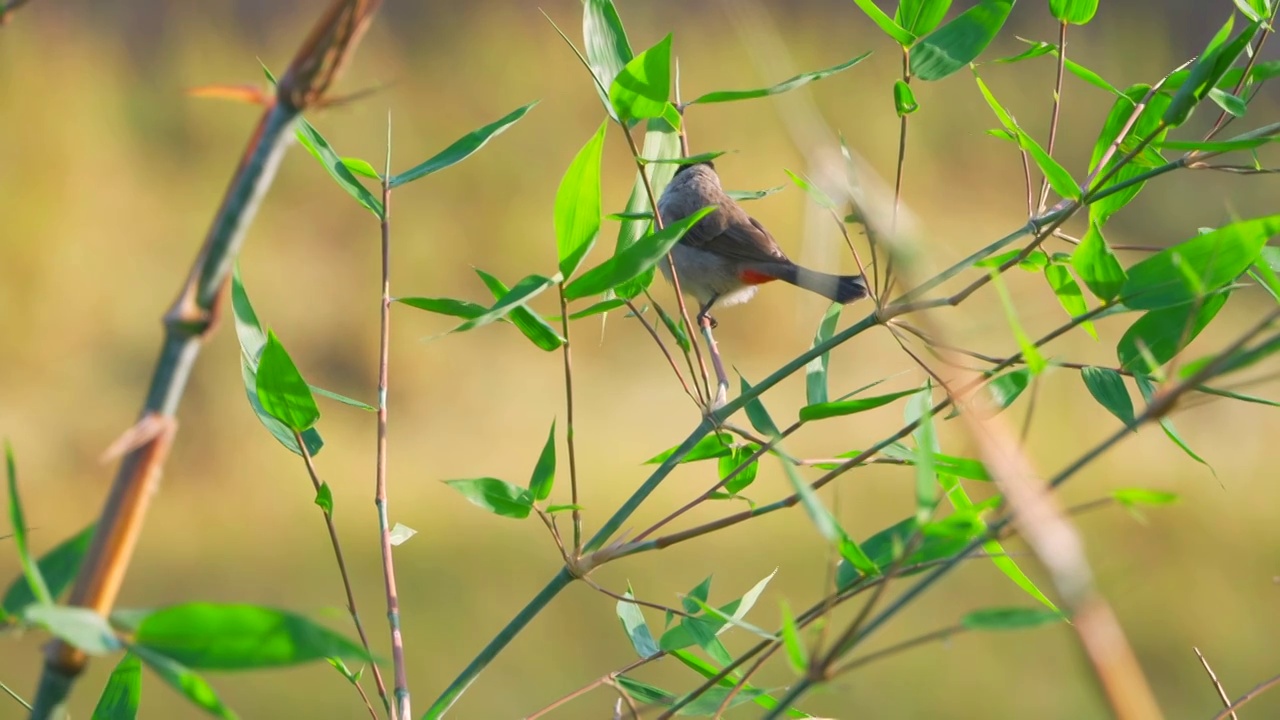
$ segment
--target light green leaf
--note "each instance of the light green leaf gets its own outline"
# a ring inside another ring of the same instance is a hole
[[[704,104],[726,102],[760,98],[783,93],[838,73],[855,66],[871,54],[867,52],[843,63],[821,70],[800,74],[770,87],[745,90],[717,91],[705,94],[693,100],[689,104]]]
[[[41,557],[36,563],[39,575],[43,578],[51,600],[56,601],[74,581],[92,539],[95,525],[90,525],[77,534],[64,541]],[[6,615],[19,616],[26,607],[38,601],[24,571],[10,584],[0,604],[0,620]]]
[[[462,161],[482,148],[491,139],[502,133],[516,123],[539,102],[534,101],[511,112],[498,120],[475,130],[462,137],[433,157],[409,170],[390,177],[389,184],[392,188],[408,183],[447,168]]]
[[[326,482],[322,483],[316,494],[314,501],[316,505],[322,509],[326,515],[332,515],[333,511],[333,498],[331,489]]]
[[[291,430],[300,433],[311,428],[319,418],[320,414],[309,387],[273,331],[268,331],[267,342],[260,357],[256,375],[256,389],[258,398],[264,410]]]
[[[647,658],[657,654],[660,650],[652,635],[639,606],[635,603],[619,600],[616,605],[616,612],[633,647],[641,658]],[[634,595],[629,585],[623,597],[627,599],[634,599]]]
[[[556,330],[541,316],[524,305],[512,308],[506,319],[539,348],[545,351],[554,351],[563,345],[564,340]],[[475,271],[489,290],[495,300],[500,300],[510,292],[510,288],[494,276],[476,267]]]
[[[1050,8],[1053,15],[1059,22],[1081,25],[1087,24],[1095,15],[1099,0],[1050,0]]]
[[[1176,493],[1137,488],[1112,490],[1110,496],[1122,505],[1129,507],[1142,505],[1157,506],[1171,504],[1180,500]]]
[[[885,405],[907,396],[919,393],[918,388],[879,396],[824,403],[805,406],[799,412],[800,419],[805,422],[858,413]]]
[[[28,623],[41,627],[56,637],[91,655],[104,655],[119,650],[122,646],[106,620],[89,608],[61,606],[49,604],[33,604],[26,607],[23,613],[23,619]]]
[[[632,58],[617,75],[609,86],[609,99],[620,120],[629,124],[637,120],[662,117],[669,103],[670,87],[671,35],[669,34],[655,45]]]
[[[644,237],[625,249],[620,251],[600,265],[584,273],[563,288],[566,299],[571,300],[602,293],[618,286],[657,266],[659,262],[689,229],[706,215],[715,210],[714,206],[709,206],[657,232]]]
[[[810,361],[805,367],[806,383],[806,401],[809,406],[822,405],[828,403],[828,388],[827,375],[830,353],[826,351]],[[811,348],[815,348],[827,342],[834,334],[842,309],[841,305],[833,303],[825,311],[814,338]]]
[[[205,680],[177,662],[161,654],[142,647],[132,647],[129,651],[141,660],[166,683],[188,698],[192,703],[209,713],[225,720],[236,720],[237,715],[223,704],[214,691]]]
[[[731,454],[733,450],[733,436],[726,432],[719,432],[706,435],[679,461],[684,463],[720,457]],[[644,464],[659,464],[664,462],[676,452],[678,446],[669,449],[647,460]]]
[[[1050,623],[1063,621],[1067,618],[1062,613],[1042,608],[991,608],[972,612],[964,616],[961,623],[966,629],[987,631],[998,630],[1018,630],[1031,628]]]
[[[610,116],[617,120],[616,112],[609,100],[607,91],[614,79],[634,56],[632,51],[625,30],[612,0],[584,0],[583,29],[587,61],[593,75],[601,86],[596,88]]]
[[[1045,277],[1062,306],[1066,310],[1069,317],[1074,318],[1081,316],[1088,312],[1088,307],[1079,286],[1065,265],[1051,264],[1045,267],[1044,272]],[[1092,322],[1084,321],[1080,326],[1096,340],[1098,336]]]
[[[1127,274],[1108,245],[1097,222],[1091,221],[1087,232],[1073,251],[1071,258],[1071,265],[1084,283],[1097,298],[1106,304],[1113,301],[1119,294],[1127,279]]]
[[[25,521],[17,481],[16,463],[11,444],[5,439],[5,461],[6,465],[10,524],[16,550],[26,585],[35,601],[45,606],[52,606],[54,598],[38,564],[31,554],[27,536],[28,528]],[[5,612],[12,612],[18,608],[10,608],[6,598]]]
[[[916,41],[916,36],[901,26],[881,10],[874,0],[853,0],[878,27],[899,44],[905,47],[912,45]]]
[[[546,441],[534,468],[529,484],[529,491],[535,501],[541,501],[548,498],[553,486],[556,467],[555,422],[553,421]]]
[[[501,318],[505,317],[515,309],[526,305],[532,298],[559,282],[559,275],[550,278],[538,275],[530,275],[525,277],[482,314],[468,319],[450,331],[454,333],[467,331],[490,323]]]
[[[607,120],[577,154],[561,180],[555,199],[555,226],[560,272],[566,279],[570,278],[595,243],[600,230],[602,209],[601,192],[601,161],[607,124]]]
[[[299,115],[296,136],[300,143],[322,164],[339,186],[380,219],[383,214],[382,202],[361,183],[319,132],[304,118]]]
[[[939,450],[933,420],[932,384],[930,380],[926,380],[925,384],[914,398],[907,403],[905,418],[908,423],[918,422],[918,426],[913,432],[917,450],[915,467],[916,471],[915,493],[916,501],[916,522],[923,526],[927,522],[934,512],[938,499],[938,477],[934,466],[933,457]]]
[[[897,80],[894,85],[894,103],[896,114],[901,117],[915,112],[920,108],[908,83],[901,80]]]
[[[944,18],[951,5],[951,0],[900,0],[894,19],[897,24],[906,31],[918,37],[927,34],[936,28]]]
[[[112,672],[93,712],[90,720],[132,720],[137,717],[137,712],[140,701],[141,685],[141,663],[137,656],[127,652]]]
[[[450,480],[444,483],[457,490],[470,502],[499,516],[521,519],[528,517],[533,507],[533,497],[529,490],[496,478],[486,477],[470,479]]]

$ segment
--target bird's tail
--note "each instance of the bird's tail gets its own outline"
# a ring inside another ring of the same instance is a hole
[[[815,293],[841,304],[847,304],[867,296],[868,292],[864,278],[860,275],[847,275],[841,276],[810,270],[793,264],[776,265],[769,268],[769,274],[788,283]]]

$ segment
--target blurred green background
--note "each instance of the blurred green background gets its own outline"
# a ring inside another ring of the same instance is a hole
[[[255,108],[183,96],[197,84],[261,82],[257,59],[282,70],[323,3],[35,3],[0,32],[0,431],[15,444],[32,542],[40,553],[94,520],[115,468],[97,458],[134,419],[159,346],[159,319],[182,281],[257,115]],[[488,299],[472,265],[508,280],[555,268],[551,205],[561,173],[603,116],[586,73],[531,2],[404,3],[387,0],[338,92],[384,85],[372,98],[311,116],[342,154],[381,159],[388,109],[393,117],[396,167],[415,165],[461,135],[535,98],[543,101],[525,119],[465,163],[399,191],[394,199],[393,294]],[[525,483],[552,418],[564,416],[560,355],[539,352],[508,325],[429,341],[451,321],[397,306],[391,336],[390,517],[420,531],[396,552],[411,686],[418,713],[557,569],[558,555],[540,522],[503,520],[471,506],[439,480],[489,475]],[[1145,524],[1115,508],[1079,518],[1099,585],[1118,613],[1169,718],[1208,718],[1221,706],[1191,647],[1202,649],[1233,696],[1280,669],[1275,613],[1279,609],[1275,410],[1221,400],[1190,403],[1174,420],[1217,477],[1147,428],[1077,476],[1062,493],[1069,504],[1135,485],[1179,492],[1185,502],[1148,512]],[[206,347],[182,404],[180,434],[119,603],[138,608],[189,600],[254,602],[295,609],[349,632],[334,562],[303,466],[265,433],[245,404],[234,334],[225,322]],[[754,190],[788,183],[783,169],[808,170],[783,118],[812,108],[890,181],[898,136],[890,89],[901,59],[850,1],[753,5],[622,1],[619,8],[637,51],[674,29],[684,94],[762,85],[876,50],[860,67],[776,99],[693,108],[687,117],[694,151],[737,150],[717,163],[727,187]],[[302,150],[292,149],[249,234],[240,265],[252,299],[313,383],[373,402],[378,321],[377,227]],[[1101,717],[1105,711],[1071,629],[1058,626],[1021,633],[968,635],[879,662],[806,698],[805,710],[833,717]],[[575,326],[579,461],[588,529],[595,528],[648,474],[641,461],[682,440],[699,418],[640,325],[613,313],[602,336],[598,318]],[[997,124],[964,71],[939,84],[915,86],[922,110],[911,118],[905,201],[924,229],[931,264],[941,268],[1024,222],[1025,196],[1019,157],[983,131]],[[749,619],[776,628],[780,600],[801,608],[822,596],[828,551],[798,508],[667,550],[609,565],[592,576],[605,586],[668,605],[711,572],[716,603],[734,598],[777,567],[780,571]],[[635,657],[607,598],[578,585],[563,593],[498,659],[453,710],[453,718],[517,718]],[[1197,52],[1231,9],[1232,2],[1105,2],[1093,25],[1072,29],[1068,53],[1119,86],[1152,81]],[[320,471],[330,485],[366,627],[387,656],[373,503],[374,417],[360,411],[325,403]],[[1190,237],[1197,227],[1275,211],[1276,180],[1184,172],[1159,179],[1111,224],[1111,242],[1163,245]],[[727,362],[755,381],[808,347],[824,302],[784,287],[768,287],[751,306],[722,311],[717,335]],[[365,713],[348,685],[324,664],[283,671],[208,675],[224,700],[244,717],[347,718]],[[1094,403],[1073,370],[1047,374],[1028,441],[1039,470],[1050,474],[1117,427]],[[972,608],[1031,603],[988,563],[972,561],[873,640],[874,648],[952,623]],[[911,471],[875,465],[846,475],[828,498],[854,536],[862,538],[912,513]],[[792,186],[749,207],[795,258],[830,269],[854,267],[838,235]],[[872,331],[831,354],[833,396],[899,372],[884,388],[909,388],[923,378],[886,333]],[[1051,59],[982,70],[1000,100],[1043,141],[1053,96]],[[822,458],[874,443],[899,427],[900,405],[822,424],[788,442],[792,454]],[[1068,75],[1058,156],[1080,175],[1111,98]],[[991,290],[936,318],[970,347],[1003,356],[1017,347]],[[680,468],[628,525],[635,530],[682,504],[716,479],[707,463]],[[1034,337],[1066,319],[1042,279],[1018,272],[1010,278],[1021,320]],[[0,680],[30,698],[39,669],[41,637],[3,638]],[[1113,347],[1132,315],[1099,322],[1101,343],[1079,333],[1048,347],[1053,357],[1115,365]],[[1015,36],[1054,40],[1047,2],[1026,0],[984,59],[1020,52]],[[1261,293],[1239,292],[1189,355],[1210,351],[1266,307]],[[606,210],[621,210],[634,173],[615,125],[605,147]],[[150,675],[144,682],[144,717],[196,717],[198,712]],[[114,660],[95,660],[76,691],[74,715],[87,718]],[[773,416],[788,423],[805,400],[799,375],[765,396]],[[688,669],[663,661],[637,676],[677,692],[696,684]],[[608,718],[615,698],[601,689],[551,717]],[[582,36],[579,2],[548,0],[541,7],[576,41]],[[765,462],[750,497],[768,502],[788,492],[779,467]],[[1240,129],[1275,120],[1275,94],[1264,90]],[[1251,704],[1247,717],[1280,717],[1280,693]],[[943,426],[944,451],[970,453],[959,428]],[[764,685],[784,685],[791,676],[781,660],[759,676]],[[10,546],[0,541],[0,577],[19,572]],[[1280,397],[1280,384],[1263,376],[1246,391]],[[617,226],[608,223],[589,264],[604,258]],[[691,514],[690,523],[741,509],[715,504]],[[1213,107],[1197,116],[1185,136],[1217,117]],[[758,45],[752,22],[787,55]],[[0,698],[0,717],[21,717],[19,706]],[[1022,565],[1051,590],[1030,556]],[[752,641],[731,631],[731,651]],[[1020,423],[1026,397],[1007,416]],[[534,306],[555,313],[550,296]]]

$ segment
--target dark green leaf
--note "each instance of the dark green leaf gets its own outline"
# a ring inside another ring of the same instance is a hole
[[[1133,426],[1135,422],[1134,410],[1131,399],[1120,374],[1111,369],[1091,366],[1081,369],[1081,378],[1095,400],[1127,426]]]
[[[994,378],[987,384],[987,388],[997,412],[1005,409],[1012,405],[1028,386],[1032,374],[1030,369],[1025,367],[1008,371]]]
[[[213,715],[228,720],[236,720],[237,715],[223,704],[205,680],[177,662],[159,653],[140,647],[132,647],[131,652],[136,655],[165,682],[188,698],[192,703]]]
[[[434,313],[467,319],[476,318],[485,313],[487,309],[483,306],[475,303],[463,300],[447,298],[407,297],[405,298],[396,298],[395,301],[416,308]]]
[[[907,396],[919,393],[919,388],[879,396],[832,402],[805,406],[799,412],[799,416],[802,421],[810,421],[858,413],[885,405]]]
[[[684,463],[720,457],[731,454],[733,450],[733,436],[725,432],[711,433],[699,440],[680,462]],[[644,464],[660,464],[675,454],[679,446],[669,449],[647,460]]]
[[[1201,303],[1191,303],[1147,312],[1131,325],[1117,344],[1117,356],[1123,369],[1133,371],[1149,371],[1142,351],[1144,347],[1150,354],[1159,366],[1168,362],[1192,341],[1216,315],[1226,301],[1228,293],[1219,293],[1208,297]]]
[[[603,313],[625,306],[628,302],[621,298],[610,298],[596,303],[583,310],[569,314],[569,320],[577,320]]]
[[[599,265],[584,273],[564,287],[564,296],[571,300],[605,292],[655,267],[689,228],[715,209],[714,207],[704,207],[697,212],[650,235],[644,237]]]
[[[409,170],[391,177],[388,184],[393,188],[447,168],[462,161],[479,150],[490,140],[503,132],[520,120],[524,115],[536,105],[537,100],[511,112],[498,120],[473,131],[462,137],[433,157]]]
[[[894,83],[894,103],[896,114],[901,117],[915,112],[920,108],[909,85],[905,81],[899,80]]]
[[[735,448],[731,454],[720,457],[718,463],[719,475],[722,480],[746,463],[750,462],[724,486],[724,491],[731,496],[736,495],[753,483],[757,476],[758,468],[758,459],[750,459],[761,448],[753,442],[749,444]]]
[[[633,647],[641,658],[645,658],[655,655],[660,651],[645,620],[640,608],[636,603],[619,600],[616,605],[616,612]],[[623,598],[635,599],[630,586]]]
[[[1059,622],[1066,619],[1062,613],[1040,608],[991,608],[972,612],[964,616],[961,623],[968,630],[1017,630],[1031,628],[1050,623]]]
[[[121,648],[121,644],[105,619],[92,610],[81,607],[71,607],[48,604],[33,604],[26,607],[23,613],[23,619],[30,624],[41,627],[56,637],[91,655],[102,655],[117,651]]]
[[[908,32],[918,37],[927,34],[937,27],[945,16],[951,5],[951,0],[900,0],[894,19],[896,23]]]
[[[534,500],[529,490],[496,478],[486,477],[471,479],[449,480],[446,484],[456,489],[472,503],[497,515],[518,519],[526,518],[531,512]]]
[[[249,403],[257,418],[277,440],[289,450],[297,454],[302,454],[293,431],[266,411],[259,399],[257,388],[257,372],[259,360],[267,341],[267,335],[262,329],[242,284],[238,266],[233,270],[231,295],[235,327],[241,350],[241,373]],[[315,456],[323,446],[323,439],[313,427],[301,433],[309,455]]]
[[[1014,4],[1014,0],[980,0],[977,4],[951,21],[924,37],[913,47],[910,60],[911,74],[925,81],[939,80],[961,69],[978,57],[998,34]]]
[[[64,541],[40,558],[37,562],[39,574],[44,579],[51,599],[56,601],[75,579],[93,536],[94,525],[90,525],[77,534]],[[5,615],[18,616],[28,606],[38,601],[24,573],[13,581],[7,590],[0,605],[0,619]]]
[[[320,162],[339,185],[362,205],[381,218],[383,214],[382,202],[360,182],[319,132],[304,117],[299,117],[296,135],[300,143]]]
[[[1157,253],[1132,266],[1122,290],[1125,304],[1131,308],[1152,310],[1188,303],[1208,293],[1224,287],[1235,280],[1257,261],[1261,250],[1270,237],[1280,232],[1280,214],[1234,223],[1196,237]]]
[[[602,210],[601,191],[601,161],[607,121],[600,125],[597,131],[577,154],[561,180],[555,199],[555,225],[560,273],[568,280],[594,245],[600,231]]]
[[[299,615],[278,609],[246,604],[222,604],[194,602],[169,606],[150,613],[140,622],[133,639],[136,646],[151,650],[191,668],[231,670],[288,666],[333,657],[356,658],[367,661],[372,659],[358,644]]]
[[[546,441],[535,466],[529,484],[529,491],[535,501],[545,500],[550,495],[554,481],[556,466],[555,422],[553,421]]]
[[[320,414],[309,387],[281,343],[272,331],[268,331],[268,338],[259,360],[256,377],[256,389],[259,400],[264,410],[291,430],[299,433],[311,428],[319,418]]]
[[[627,124],[637,120],[662,117],[669,103],[671,75],[670,71],[671,51],[671,35],[669,34],[655,45],[632,58],[617,75],[609,86],[609,99],[619,118]]]
[[[461,332],[473,329],[490,323],[506,316],[517,308],[522,307],[534,297],[555,284],[559,281],[559,274],[550,278],[538,275],[530,275],[525,277],[482,314],[469,319],[454,328],[451,332]]]
[[[916,36],[902,27],[880,9],[874,0],[853,0],[862,9],[875,24],[891,38],[904,47],[909,46],[916,41]]]
[[[43,576],[40,567],[31,554],[27,537],[28,527],[25,522],[17,481],[16,465],[11,444],[5,439],[5,458],[7,478],[10,523],[15,546],[25,583],[35,601],[43,605],[51,605],[54,601],[54,597]],[[10,608],[6,601],[5,612],[11,612],[18,608]]]
[[[518,306],[511,310],[507,319],[540,349],[547,351],[554,351],[563,345],[564,340],[556,330],[542,317],[525,306]],[[482,280],[495,300],[502,299],[511,289],[495,276],[476,268],[476,273]]]
[[[584,0],[583,28],[586,54],[590,70],[603,88],[596,87],[609,114],[616,119],[616,114],[606,92],[618,74],[633,57],[626,33],[612,0]]]
[[[1053,15],[1059,22],[1081,25],[1087,24],[1093,17],[1097,10],[1098,0],[1050,0],[1050,8]]]
[[[1127,279],[1127,275],[1114,254],[1108,246],[1097,222],[1091,221],[1088,231],[1072,252],[1071,263],[1073,268],[1085,284],[1097,298],[1105,303],[1114,300],[1119,294]]]
[[[780,431],[763,404],[759,396],[757,396],[748,401],[744,409],[749,421],[754,429],[768,439],[772,439],[781,435]],[[740,394],[744,395],[751,390],[751,386],[745,378],[740,375]]]
[[[828,391],[827,372],[830,355],[829,351],[821,354],[809,362],[805,367],[806,381],[806,401],[809,406],[822,405],[828,403]],[[841,314],[842,306],[833,302],[825,311],[814,338],[811,348],[815,348],[827,342],[833,335]]]
[[[652,705],[667,706],[673,704],[676,699],[675,695],[659,688],[627,677],[620,674],[615,680],[619,687],[631,698],[637,702],[646,705]]]
[[[759,98],[779,94],[802,86],[814,81],[825,78],[855,66],[871,54],[867,52],[843,63],[821,70],[800,74],[770,87],[745,90],[717,91],[705,94],[693,100],[688,104],[703,104],[735,101]]]
[[[127,652],[112,672],[93,712],[90,720],[132,720],[137,717],[137,712],[140,701],[141,685],[141,664],[137,656]]]

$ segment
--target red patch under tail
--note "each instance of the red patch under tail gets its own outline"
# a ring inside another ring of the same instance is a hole
[[[739,277],[742,281],[749,285],[757,285],[777,280],[777,277],[752,269],[742,270]]]

